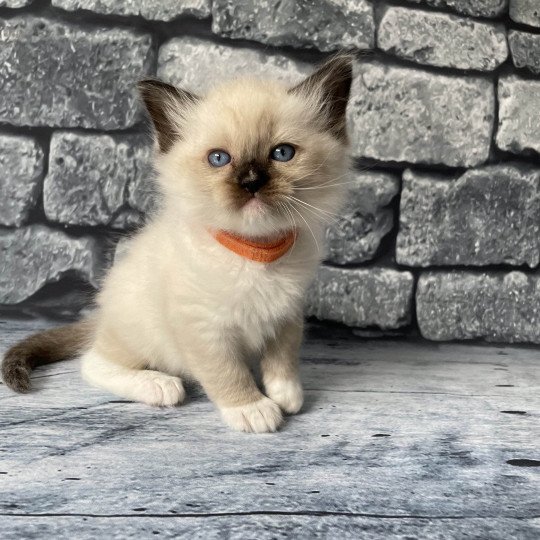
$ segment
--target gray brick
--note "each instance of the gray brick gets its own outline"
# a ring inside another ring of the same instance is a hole
[[[410,323],[411,316],[414,279],[411,273],[382,268],[345,269],[322,266],[316,280],[308,292],[306,307],[306,314],[322,320],[334,321],[357,327],[367,327],[374,326],[385,329],[399,328]]]
[[[508,0],[408,0],[410,3],[423,4],[439,8],[447,8],[466,15],[489,17],[495,17],[506,12],[508,7]]]
[[[526,153],[532,150],[540,153],[540,131],[539,127],[540,113],[540,80],[526,80],[513,75],[500,78],[498,88],[499,110],[499,124],[496,139],[497,146],[501,149],[515,153]]]
[[[508,55],[505,27],[501,24],[485,23],[445,13],[427,12],[399,7],[390,7],[384,14],[379,26],[377,41],[378,47],[399,57],[419,63],[443,67],[491,71],[504,62]]]
[[[468,171],[455,180],[439,177],[431,173],[421,173],[408,170],[404,173],[400,215],[400,228],[397,240],[397,262],[409,266],[507,264],[537,266],[540,260],[540,168],[534,169],[527,165],[503,164]]]
[[[52,5],[66,10],[73,11],[83,9],[109,15],[140,16],[150,20],[170,21],[180,16],[189,15],[201,18],[210,16],[210,0],[124,0],[120,1],[116,0],[52,0]]]
[[[123,230],[128,229],[137,228],[141,226],[145,223],[145,215],[142,213],[131,208],[124,208],[119,212],[109,224],[112,229],[118,229]]]
[[[17,8],[18,8],[24,7],[29,5],[34,1],[32,0],[0,0],[0,7]]]
[[[510,11],[509,9],[510,16],[514,21],[536,27],[540,27],[540,3],[536,0],[510,0]]]
[[[10,226],[20,226],[26,219],[29,212],[35,205],[41,190],[44,167],[44,157],[42,149],[33,138],[25,136],[0,134],[0,224]]]
[[[515,271],[507,273],[483,273],[451,271],[453,272],[430,272],[422,275],[419,280],[416,297],[418,322],[421,333],[427,339],[439,341],[484,338],[490,341],[509,342],[525,342],[540,343],[540,275]]]
[[[294,61],[282,55],[256,51],[248,49],[233,48],[190,37],[172,39],[160,48],[158,65],[158,76],[168,82],[191,89],[197,92],[203,92],[211,86],[228,78],[239,76],[254,76],[278,79],[292,84],[301,80],[302,76],[310,71],[309,65]]]
[[[532,72],[536,74],[540,74],[540,35],[520,31],[510,30],[508,37],[510,48],[514,65],[519,68],[527,68]]]
[[[361,49],[372,48],[374,40],[374,24],[372,4],[365,0],[315,0],[309,1],[285,0],[278,2],[271,0],[213,0],[213,21],[212,28],[215,33],[227,37],[253,40],[276,46],[313,47],[323,51],[331,51],[336,49],[353,47]]]
[[[144,152],[141,161],[141,166],[137,168],[137,173],[130,180],[127,185],[127,203],[131,209],[142,214],[147,214],[153,212],[160,200],[160,194],[155,181],[155,174],[151,166],[152,160],[151,156],[148,152]],[[129,220],[135,220],[134,214]]]
[[[382,239],[392,230],[394,222],[393,210],[387,207],[399,191],[399,179],[391,173],[376,172],[353,173],[354,180],[350,180],[349,188],[345,206],[341,213],[342,218],[327,229],[326,234],[328,249],[328,260],[336,264],[347,264],[364,262],[373,259],[379,249]]]
[[[376,63],[357,64],[349,106],[349,118],[352,129],[352,151],[355,156],[373,158],[385,161],[402,161],[414,163],[443,164],[451,166],[473,166],[485,162],[489,155],[494,118],[494,91],[491,81],[478,77],[460,77],[435,74],[416,69],[387,66]]]
[[[16,304],[31,296],[46,284],[58,281],[67,274],[74,274],[96,286],[100,263],[100,253],[96,241],[89,237],[73,238],[62,232],[50,229],[42,225],[33,225],[14,230],[0,230],[0,303],[9,304]]]
[[[112,222],[120,211],[126,204],[128,196],[128,184],[133,183],[140,185],[151,182],[151,149],[148,138],[137,135],[106,135],[80,134],[69,132],[55,132],[51,141],[49,170],[44,185],[44,209],[48,219],[66,224],[89,225],[106,225]]]
[[[8,20],[0,20],[0,121],[16,125],[76,127],[115,129],[132,125],[137,120],[139,107],[135,89],[135,81],[145,74],[150,73],[152,62],[151,37],[120,29],[89,28],[85,29],[45,19],[16,17]]]

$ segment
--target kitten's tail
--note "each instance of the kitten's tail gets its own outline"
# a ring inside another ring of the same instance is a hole
[[[92,320],[86,319],[81,321],[34,334],[16,344],[7,351],[4,357],[1,368],[3,380],[8,387],[18,392],[24,393],[29,391],[31,386],[30,379],[31,372],[34,367],[69,359],[75,356],[84,349],[90,341],[94,325]]]

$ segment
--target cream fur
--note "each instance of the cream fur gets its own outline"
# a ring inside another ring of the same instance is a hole
[[[298,379],[287,379],[275,379],[265,385],[265,389],[268,396],[281,407],[284,412],[291,414],[296,414],[301,408],[303,404],[303,392],[301,384]]]
[[[169,152],[157,156],[158,184],[165,203],[144,228],[128,242],[127,249],[107,275],[98,298],[97,327],[91,348],[83,356],[83,376],[91,383],[129,399],[166,407],[183,401],[184,391],[180,377],[197,380],[219,408],[225,421],[234,429],[253,432],[276,431],[282,420],[281,411],[296,414],[302,405],[302,391],[298,376],[298,350],[302,333],[301,319],[303,295],[323,254],[323,232],[328,218],[338,209],[348,163],[344,143],[327,132],[321,120],[320,103],[291,93],[278,84],[247,80],[232,82],[214,90],[192,107],[176,110],[171,103],[166,108],[179,138]],[[279,163],[275,190],[262,208],[235,208],[233,186],[227,183],[226,170],[212,169],[205,159],[211,149],[226,149],[234,158],[253,154],[255,146],[265,152],[283,141],[297,146],[296,158],[287,163]],[[255,238],[290,228],[293,222],[298,231],[297,242],[284,257],[268,265],[249,261],[227,250],[213,239],[207,228],[222,228]],[[268,397],[264,396],[255,383],[247,362],[249,355],[262,358],[263,379]],[[290,204],[289,195],[305,201],[286,211],[276,204]]]

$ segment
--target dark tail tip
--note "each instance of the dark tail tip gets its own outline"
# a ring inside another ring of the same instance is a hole
[[[1,369],[3,379],[6,385],[15,391],[23,393],[28,392],[31,387],[30,375],[34,367],[71,358],[80,352],[89,340],[92,332],[93,324],[90,320],[82,320],[82,321],[68,325],[43,331],[30,336],[13,346],[5,354]]]
[[[26,393],[31,389],[30,377],[31,369],[27,362],[26,358],[18,356],[11,351],[9,351],[2,364],[2,377],[5,384],[13,390],[22,393]]]

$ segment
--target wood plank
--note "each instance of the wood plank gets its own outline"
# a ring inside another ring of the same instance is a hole
[[[19,397],[0,385],[0,491],[0,528],[15,536],[25,527],[42,527],[46,537],[56,537],[63,524],[78,538],[92,537],[92,531],[106,531],[113,519],[126,538],[158,526],[170,537],[191,529],[207,539],[230,527],[232,537],[255,537],[250,531],[267,531],[257,538],[274,537],[285,523],[292,526],[284,531],[294,537],[296,529],[346,538],[362,533],[428,537],[459,536],[470,527],[478,527],[490,538],[537,538],[540,512],[539,467],[527,466],[540,459],[540,406],[538,349],[529,348],[331,338],[309,339],[303,350],[303,376],[307,392],[303,413],[290,419],[279,433],[259,436],[231,432],[221,422],[212,405],[197,391],[184,406],[170,409],[157,409],[123,401],[86,385],[79,377],[76,361],[39,368],[34,374],[35,392]],[[20,321],[0,326],[0,351],[34,327],[49,323]],[[280,516],[238,516],[234,515],[260,513],[284,513]],[[68,514],[63,518],[31,517],[36,514]],[[227,514],[212,518],[189,515]]]
[[[399,519],[355,516],[319,516],[265,515],[190,517],[171,516],[167,518],[140,515],[136,517],[131,516],[102,518],[77,516],[65,517],[52,516],[44,517],[12,517],[2,522],[2,540],[19,540],[27,538],[64,540],[62,539],[92,540],[99,538],[139,539],[144,538],[186,538],[192,540],[250,539],[273,540],[277,538],[306,539],[324,538],[345,540],[398,538],[405,539],[421,538],[425,540],[455,538],[488,538],[492,540],[537,540],[540,529],[539,520],[491,519],[443,519],[439,520],[410,518]],[[474,531],[482,531],[476,536]]]

